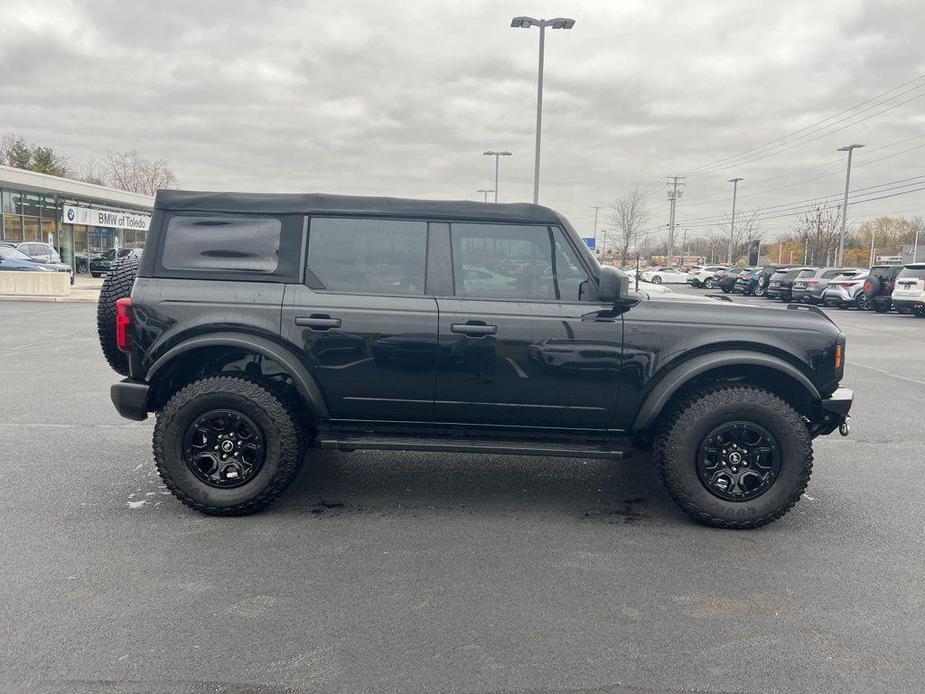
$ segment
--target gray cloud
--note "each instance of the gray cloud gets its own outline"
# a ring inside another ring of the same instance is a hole
[[[921,3],[864,1],[696,3],[641,2],[534,2],[530,6],[493,2],[239,2],[184,2],[7,0],[0,9],[0,130],[18,130],[34,141],[52,144],[76,162],[109,149],[137,149],[147,156],[167,159],[188,189],[301,190],[478,199],[477,189],[492,183],[493,163],[480,152],[503,147],[515,153],[502,164],[502,200],[531,199],[537,32],[509,29],[510,16],[528,11],[543,16],[566,14],[578,20],[573,30],[548,32],[541,199],[589,232],[591,205],[605,204],[636,182],[650,186],[652,224],[667,221],[662,177],[734,154],[820,120],[925,72],[918,34],[925,16]],[[837,193],[842,184],[843,160],[833,149],[850,141],[864,142],[853,179],[857,188],[923,174],[924,147],[864,167],[867,161],[925,143],[924,98],[775,156],[690,177],[679,220],[681,224],[727,211],[728,177],[743,176],[741,210]],[[851,218],[896,212],[925,213],[925,195],[920,193],[856,206]],[[767,221],[768,236],[787,228],[791,219]]]

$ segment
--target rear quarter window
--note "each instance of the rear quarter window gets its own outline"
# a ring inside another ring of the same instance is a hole
[[[160,274],[169,277],[197,278],[205,276],[232,279],[250,279],[260,281],[298,281],[304,220],[302,215],[248,215],[213,213],[170,215],[165,222],[159,256]]]

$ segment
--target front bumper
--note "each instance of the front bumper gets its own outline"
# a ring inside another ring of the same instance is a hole
[[[144,421],[148,417],[147,402],[150,386],[145,382],[129,378],[111,385],[111,398],[114,405],[120,415],[125,418],[137,421]]]
[[[847,432],[846,424],[849,418],[849,412],[852,405],[854,395],[853,390],[846,388],[838,388],[828,398],[824,398],[815,405],[813,415],[810,419],[810,432],[813,437],[830,434],[837,429]]]

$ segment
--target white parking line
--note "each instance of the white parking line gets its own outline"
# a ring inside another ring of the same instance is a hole
[[[895,378],[914,383],[925,386],[925,381],[914,379],[874,367],[847,360],[847,364],[875,371]]]

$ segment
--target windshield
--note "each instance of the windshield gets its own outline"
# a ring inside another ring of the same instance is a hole
[[[9,246],[0,246],[0,257],[10,260],[22,260],[29,261],[30,257],[16,249]]]

